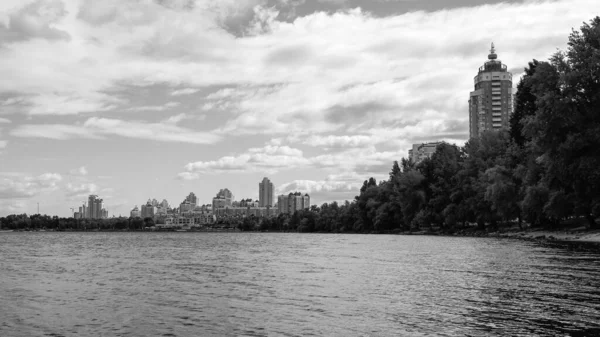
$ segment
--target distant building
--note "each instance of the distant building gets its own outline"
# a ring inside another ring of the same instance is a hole
[[[88,218],[88,212],[87,207],[84,203],[83,205],[79,207],[79,217],[80,219],[84,218]]]
[[[509,128],[509,119],[512,113],[513,103],[512,73],[507,71],[507,66],[497,59],[497,55],[495,50],[493,42],[488,56],[488,60],[479,70],[474,79],[474,91],[470,92],[469,105],[469,124],[470,138],[478,138],[481,133],[487,130],[504,130]]]
[[[254,216],[259,218],[268,217],[276,217],[279,213],[279,209],[272,207],[231,207],[227,206],[227,207],[218,208],[214,210],[214,214],[217,219],[230,218],[242,218],[250,216]]]
[[[137,204],[130,212],[130,217],[133,218],[137,218],[141,217],[141,212],[137,206]]]
[[[84,211],[82,213],[84,218],[95,219],[103,219],[108,217],[108,213],[103,207],[103,200],[99,199],[97,195],[90,195],[89,194],[87,208],[84,204],[81,208],[80,206],[80,211]]]
[[[213,199],[212,202],[212,209],[214,210],[218,208],[228,207],[227,206],[231,207],[232,205],[233,193],[232,195],[231,191],[226,188],[225,189],[221,189]]]
[[[197,205],[197,198],[193,192],[189,192],[191,193],[186,197],[185,201],[187,201],[195,206]],[[166,200],[165,201],[166,203]]]
[[[416,164],[420,163],[420,162],[426,158],[430,158],[435,153],[437,146],[444,142],[429,142],[431,143],[413,144],[412,149],[408,153],[410,160]]]
[[[165,209],[168,209],[169,208],[169,204],[167,200],[165,199],[163,199],[163,200],[160,204],[159,206]],[[194,199],[195,201],[195,197],[194,195]]]
[[[157,214],[157,207],[152,204],[151,200],[148,200],[147,204],[141,206],[141,218],[154,218]]]
[[[192,211],[196,208],[197,204],[197,198],[193,192],[189,192],[191,193],[184,199],[182,203],[180,203],[179,209],[179,213],[183,213],[187,212]],[[168,204],[165,199],[161,204],[166,204],[168,208]],[[165,209],[164,213],[167,213],[167,209]]]
[[[274,186],[272,182],[268,178],[264,177],[263,180],[259,184],[259,207],[265,207],[269,206],[270,207],[274,205],[273,199],[274,197]]]
[[[297,211],[310,208],[310,196],[307,194],[302,195],[299,191],[294,193],[290,193],[287,195],[279,195],[277,204],[279,213],[286,214],[292,214]]]

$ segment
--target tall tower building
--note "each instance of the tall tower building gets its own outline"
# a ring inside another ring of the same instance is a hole
[[[492,43],[488,61],[479,69],[478,73],[474,78],[474,91],[470,92],[469,107],[469,122],[470,138],[478,138],[482,132],[489,130],[501,130],[509,128],[509,119],[512,112],[513,103],[512,74],[507,71],[507,66],[497,59],[494,44]]]
[[[98,197],[97,195],[89,195],[88,200],[88,214],[87,218],[94,219],[98,218],[97,217],[98,210],[97,209],[97,205],[96,201]]]
[[[269,179],[265,177],[259,184],[259,207],[269,207],[274,205],[273,199],[274,197],[274,186],[270,181]]]

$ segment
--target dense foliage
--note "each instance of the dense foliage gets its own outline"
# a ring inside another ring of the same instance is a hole
[[[405,159],[394,162],[388,179],[378,183],[372,178],[365,180],[359,194],[352,202],[328,203],[289,215],[283,214],[271,219],[250,217],[223,224],[245,230],[271,230],[313,232],[381,232],[418,230],[434,228],[445,231],[451,231],[469,224],[476,224],[480,229],[496,227],[498,223],[514,222],[521,226],[523,220],[530,224],[551,227],[570,217],[585,217],[590,228],[598,228],[597,218],[600,214],[600,16],[570,34],[567,51],[553,54],[549,61],[531,61],[518,85],[514,112],[511,117],[509,131],[483,133],[478,139],[471,139],[463,147],[442,143],[431,158],[426,159],[417,165]],[[141,229],[152,219],[113,219],[98,221],[53,218],[42,216],[11,215],[7,218],[0,218],[4,228],[60,228]]]

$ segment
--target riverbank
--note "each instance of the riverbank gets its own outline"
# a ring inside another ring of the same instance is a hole
[[[494,237],[510,239],[514,239],[537,242],[546,246],[566,248],[571,250],[597,252],[600,253],[600,230],[590,230],[582,226],[573,228],[569,227],[555,230],[550,230],[542,228],[510,229],[505,228],[495,231],[467,230],[458,231],[450,235],[453,236],[486,237]]]

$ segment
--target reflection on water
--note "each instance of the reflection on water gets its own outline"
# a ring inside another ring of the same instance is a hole
[[[0,233],[0,336],[365,336],[538,336],[600,336],[600,256],[541,247],[532,243],[488,238],[453,238],[414,236],[229,233]]]

